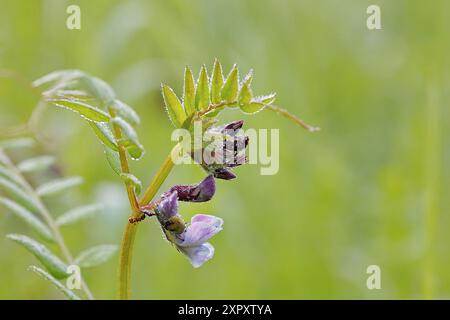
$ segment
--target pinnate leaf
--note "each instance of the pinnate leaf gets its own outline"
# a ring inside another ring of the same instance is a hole
[[[135,110],[125,103],[117,99],[115,99],[111,105],[111,108],[115,111],[117,115],[124,119],[129,123],[134,126],[134,125],[138,125],[140,123],[140,119],[138,115],[135,111],[133,111]]]
[[[44,245],[31,238],[24,235],[14,234],[8,234],[7,238],[21,245],[34,255],[53,276],[58,279],[63,279],[68,276],[66,264],[63,262],[55,255]]]
[[[56,195],[68,190],[69,189],[77,186],[83,183],[83,177],[73,176],[75,177],[67,177],[58,179],[45,183],[38,187],[36,191],[38,195],[43,197]]]
[[[117,151],[118,149],[114,136],[109,126],[109,124],[101,122],[93,122],[89,121],[89,123],[93,130],[96,135],[102,144],[110,149]]]
[[[20,188],[22,188],[24,184],[23,180],[19,177],[19,175],[15,172],[0,164],[0,177],[6,178],[8,180],[12,182],[18,186]]]
[[[0,177],[0,187],[5,193],[25,207],[30,210],[34,212],[39,211],[38,205],[32,196],[27,193],[26,191],[16,184],[4,178]]]
[[[23,161],[18,164],[17,167],[21,172],[32,172],[47,169],[53,164],[55,163],[55,158],[51,156],[41,156],[32,158]]]
[[[52,233],[48,227],[39,219],[35,215],[19,204],[9,199],[4,198],[0,198],[0,204],[12,212],[16,216],[28,225],[33,230],[46,241],[52,242],[54,241],[54,237]]]
[[[50,274],[44,270],[36,266],[30,266],[27,270],[34,272],[43,278],[51,283],[69,299],[72,300],[81,300],[81,298],[76,295],[73,291],[69,289],[58,281],[57,279]]]
[[[121,166],[120,160],[118,152],[116,152],[108,148],[105,148],[104,150],[107,161],[110,166],[117,175],[120,175],[122,171]]]
[[[100,109],[92,106],[81,101],[74,99],[51,99],[48,101],[59,107],[65,108],[77,113],[84,118],[90,121],[102,122],[106,122],[110,119],[109,115]]]
[[[27,148],[32,147],[35,145],[35,141],[31,138],[23,137],[25,138],[20,138],[10,139],[2,141],[0,141],[0,147],[4,149],[10,149]]]
[[[118,247],[115,245],[100,245],[88,249],[80,253],[80,255],[75,259],[75,263],[77,263],[80,267],[84,268],[88,268],[97,266],[106,262],[112,257],[116,254]]]
[[[72,224],[89,218],[101,212],[105,207],[101,204],[90,204],[92,205],[87,205],[75,208],[63,214],[56,219],[56,224],[59,226],[63,226]]]
[[[46,84],[50,84],[55,82],[66,81],[79,77],[84,73],[80,71],[75,69],[67,69],[65,70],[58,70],[45,75],[42,77],[34,81],[32,84],[34,87],[38,87]]]
[[[116,99],[115,94],[113,90],[110,85],[109,85],[103,80],[99,78],[90,75],[86,75],[82,77],[81,76],[80,80],[82,87],[85,87],[88,92],[94,97],[98,99],[105,105],[109,105]]]

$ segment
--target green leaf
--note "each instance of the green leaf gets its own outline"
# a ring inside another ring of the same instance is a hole
[[[0,188],[7,194],[12,198],[24,206],[28,209],[34,212],[39,211],[38,207],[39,207],[36,203],[34,199],[21,188],[12,182],[3,178],[0,177]]]
[[[43,278],[51,283],[67,297],[68,299],[73,300],[81,300],[81,298],[76,295],[73,291],[69,289],[58,281],[55,277],[48,273],[44,270],[36,266],[30,266],[27,270],[34,272]]]
[[[247,84],[246,81],[242,86],[239,96],[239,106],[242,112],[249,114],[253,114],[261,110],[265,107],[264,103],[263,103],[253,100],[253,95],[251,90]]]
[[[116,99],[115,94],[113,90],[110,85],[109,85],[103,80],[99,78],[90,75],[86,75],[80,79],[81,85],[86,86],[86,90],[93,96],[102,101],[103,105],[109,105]]]
[[[2,165],[6,166],[10,164],[10,162],[7,156],[2,152],[1,147],[0,148],[0,165]]]
[[[224,83],[222,71],[222,67],[219,61],[216,59],[214,63],[214,66],[211,81],[211,102],[214,104],[218,104],[222,102],[221,93],[222,88]],[[225,105],[204,114],[208,117],[216,117],[225,107]]]
[[[22,245],[36,257],[52,275],[58,279],[63,279],[70,275],[67,272],[67,265],[63,262],[48,249],[47,247],[31,238],[24,235],[14,234],[8,234],[6,237],[11,240],[16,242]]]
[[[121,173],[120,176],[124,182],[128,185],[132,185],[135,190],[135,192],[138,196],[140,193],[142,188],[142,184],[140,180],[138,178],[131,174],[127,173]]]
[[[264,109],[266,105],[271,104],[275,99],[276,95],[277,94],[273,93],[265,96],[261,96],[250,99],[252,100],[248,103],[245,103],[241,105],[240,106],[241,111],[248,114],[253,114],[260,111]]]
[[[100,212],[105,208],[102,204],[92,204],[75,208],[63,214],[56,219],[56,224],[59,226],[63,226],[68,225],[87,219]]]
[[[117,117],[112,119],[112,123],[118,126],[122,130],[123,138],[118,142],[125,147],[131,158],[135,160],[139,160],[143,156],[144,152],[144,148],[139,141],[136,132],[132,126],[127,122],[121,118]]]
[[[221,95],[221,91],[223,86],[224,80],[223,81],[222,67],[219,61],[216,58],[214,65],[211,82],[211,100],[213,104],[217,104],[221,102],[222,100]]]
[[[204,64],[201,69],[197,83],[196,91],[195,96],[195,106],[197,110],[202,110],[206,109],[209,105],[210,103],[209,82],[206,67]]]
[[[259,102],[253,102],[253,101],[247,104],[244,104],[240,106],[241,111],[247,114],[253,114],[262,110],[265,108],[265,105]]]
[[[239,105],[242,109],[242,105],[243,106],[250,103],[252,99],[253,95],[248,85],[244,83],[239,94]]]
[[[87,120],[91,121],[102,122],[106,122],[110,120],[109,115],[103,111],[97,108],[75,99],[51,99],[48,101],[59,107],[65,108],[77,113],[81,116]]]
[[[3,177],[17,185],[18,187],[22,188],[24,184],[22,180],[16,173],[1,165],[0,166],[0,177]]]
[[[83,178],[76,176],[74,177],[67,177],[58,179],[45,183],[38,187],[36,191],[38,195],[44,197],[59,194],[69,189],[79,185],[83,183]]]
[[[230,103],[236,101],[238,92],[238,70],[236,65],[234,65],[227,78],[224,85],[223,86],[221,93],[222,100],[226,101]]]
[[[89,123],[93,130],[96,135],[99,139],[103,145],[113,150],[117,151],[118,149],[114,136],[108,124],[107,123],[99,122],[94,122],[90,121],[87,123]]]
[[[40,236],[46,241],[53,242],[54,238],[52,233],[48,227],[39,219],[32,213],[25,208],[15,202],[5,198],[0,198],[0,204],[9,210],[20,219],[27,224]]]
[[[121,101],[117,99],[115,99],[111,105],[111,107],[117,114],[119,116],[124,119],[129,123],[132,125],[137,125],[140,123],[140,119],[137,113],[128,105]]]
[[[118,247],[115,245],[100,245],[88,249],[80,253],[80,255],[75,259],[75,263],[77,264],[82,268],[88,268],[97,266],[104,263],[114,256],[117,251]]]
[[[34,87],[38,87],[47,84],[63,80],[66,80],[76,78],[84,74],[80,71],[75,69],[68,69],[66,70],[58,70],[50,73],[34,81],[32,84]]]
[[[86,92],[82,90],[69,90],[61,89],[63,90],[58,90],[52,94],[54,95],[52,96],[59,98],[71,100],[85,100],[92,99],[92,97]]]
[[[248,114],[253,114],[260,111],[264,109],[266,105],[273,103],[275,101],[276,95],[277,94],[273,93],[265,96],[259,96],[252,99],[251,102],[243,104],[240,107],[241,111]]]
[[[162,84],[162,92],[165,104],[169,117],[172,122],[178,129],[182,124],[186,118],[186,115],[183,109],[183,106],[174,92],[169,86]]]
[[[35,145],[35,141],[31,138],[14,138],[16,139],[12,139],[1,141],[0,142],[0,147],[4,149],[10,149],[27,148],[32,147]]]
[[[40,156],[33,158],[27,159],[21,162],[17,165],[17,168],[22,172],[31,172],[43,170],[48,169],[51,165],[55,163],[55,158],[51,156]]]
[[[242,85],[241,86],[245,84],[246,86],[247,84],[248,88],[251,88],[251,84],[253,79],[253,70],[251,69],[247,74],[242,81]]]
[[[195,110],[195,84],[193,75],[191,69],[187,66],[186,65],[184,76],[184,88],[183,103],[185,112],[187,116],[191,115]]]
[[[271,94],[263,96],[259,96],[254,98],[255,102],[261,102],[265,104],[271,104],[275,101],[276,97],[276,93],[271,93]]]
[[[121,172],[122,172],[120,160],[119,155],[118,153],[108,148],[105,148],[104,150],[108,163],[115,173],[120,176]]]

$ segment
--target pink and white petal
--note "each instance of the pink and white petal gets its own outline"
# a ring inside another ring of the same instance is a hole
[[[217,225],[200,222],[195,222],[188,226],[185,231],[182,235],[182,240],[177,243],[180,246],[185,247],[201,245],[203,243],[209,240],[213,236],[223,229],[222,228],[221,225]]]
[[[214,251],[215,251],[214,247],[209,243],[204,243],[202,244],[197,246],[185,247],[179,247],[179,250],[187,256],[190,261],[190,262],[194,268],[197,268],[201,266],[207,261],[211,259],[214,255]]]
[[[220,218],[215,216],[202,214],[195,214],[191,219],[191,224],[197,223],[198,222],[202,222],[212,226],[218,227],[222,227],[223,223],[223,219]]]

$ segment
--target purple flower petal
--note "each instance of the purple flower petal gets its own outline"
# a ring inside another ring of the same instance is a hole
[[[231,180],[236,178],[236,175],[234,174],[229,170],[222,168],[218,169],[216,169],[213,173],[214,177],[225,180]]]
[[[157,208],[158,217],[164,221],[168,220],[171,217],[177,215],[178,212],[177,193],[178,192],[174,191],[164,195],[161,201],[158,205]]]
[[[219,136],[220,139],[214,139],[208,146],[203,148],[201,156],[195,157],[195,153],[191,153],[192,159],[202,166],[205,171],[211,174],[212,173],[215,178],[226,180],[231,180],[237,177],[228,169],[246,163],[245,158],[245,153],[249,143],[249,137],[245,135],[242,129],[244,122],[243,120],[239,120],[220,126],[211,127],[207,129],[208,133],[215,137]]]
[[[212,198],[215,193],[216,188],[215,187],[215,181],[213,176],[209,174],[209,176],[205,178],[202,182],[196,185],[179,185],[172,187],[171,191],[177,191],[178,196],[178,200],[182,201],[195,202],[203,202],[208,201]]]
[[[215,216],[202,214],[196,214],[198,215],[194,215],[191,219],[191,224],[197,223],[198,222],[202,222],[207,224],[211,226],[220,227],[222,227],[223,223],[223,219],[220,218]]]
[[[185,232],[181,235],[179,237],[176,244],[182,247],[197,246],[209,240],[213,236],[222,230],[223,220],[217,217],[205,215],[197,215],[193,217],[190,225],[186,228]]]
[[[228,124],[224,126],[223,130],[238,130],[242,128],[244,123],[243,119],[238,121],[235,121]]]
[[[204,179],[196,188],[197,191],[198,189],[198,193],[196,199],[193,201],[197,202],[201,202],[208,201],[214,196],[216,189],[214,176],[210,175]]]
[[[191,263],[194,268],[196,268],[200,267],[204,263],[212,258],[214,254],[214,247],[209,243],[204,243],[202,244],[197,246],[187,247],[178,247],[179,250],[187,256]]]

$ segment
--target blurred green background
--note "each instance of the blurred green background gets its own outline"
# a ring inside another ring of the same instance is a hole
[[[216,56],[227,71],[237,62],[242,73],[254,68],[254,91],[259,94],[278,92],[277,103],[323,129],[312,135],[268,110],[250,117],[233,110],[222,113],[223,121],[243,118],[249,128],[280,128],[280,170],[276,176],[260,176],[258,165],[237,168],[238,179],[231,182],[219,181],[216,197],[208,204],[182,205],[181,210],[186,218],[195,213],[210,213],[225,218],[224,230],[212,240],[217,255],[200,269],[195,269],[165,241],[156,222],[149,219],[140,225],[134,254],[133,297],[141,299],[259,299],[450,298],[449,209],[450,171],[449,116],[450,86],[450,1],[264,0],[236,0],[218,1],[198,0],[122,1],[0,0],[0,124],[3,134],[27,121],[39,98],[27,88],[27,83],[55,69],[78,68],[103,78],[112,85],[120,98],[135,108],[143,120],[137,132],[148,152],[142,161],[132,163],[133,171],[147,184],[171,148],[170,136],[172,128],[165,114],[159,88],[161,82],[171,85],[177,93],[181,92],[184,65],[190,65],[196,73],[204,62],[210,69]],[[103,151],[88,126],[72,113],[48,108],[40,122],[43,145],[38,152],[56,154],[64,174],[84,176],[87,180],[81,189],[65,195],[51,206],[55,215],[76,204],[100,201],[108,208],[93,220],[62,229],[68,244],[74,254],[94,244],[119,243],[129,210],[124,190],[104,159]],[[26,269],[28,265],[38,263],[33,256],[3,236],[12,232],[30,234],[14,216],[1,212],[0,217],[0,299],[57,299],[63,297],[53,287]],[[116,257],[106,264],[83,272],[96,298],[107,299],[116,297]],[[204,174],[198,166],[175,167],[161,191],[176,183],[190,183],[200,181]],[[367,290],[366,267],[373,264],[381,266],[382,290]],[[368,31],[366,7],[374,3],[381,7],[382,30]],[[68,30],[65,26],[68,4],[78,4],[81,9],[81,30]]]

